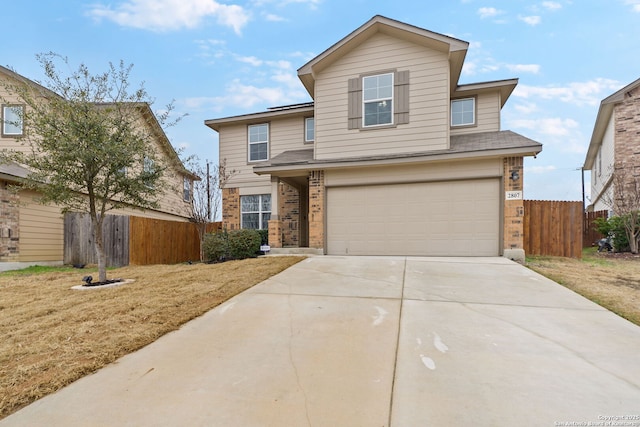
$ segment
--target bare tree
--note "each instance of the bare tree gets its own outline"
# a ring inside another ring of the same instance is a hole
[[[200,243],[200,260],[204,262],[204,240],[207,230],[208,224],[216,220],[221,213],[222,205],[222,200],[221,189],[227,180],[235,174],[235,170],[229,170],[226,166],[226,159],[221,160],[219,165],[215,165],[211,166],[208,160],[204,166],[195,157],[188,160],[188,167],[202,179],[193,182],[192,201],[190,208],[190,221],[196,225]]]
[[[623,226],[628,239],[630,250],[634,254],[638,253],[640,240],[640,176],[630,173],[630,166],[622,162],[617,162],[613,168],[611,184],[614,187],[612,191],[604,192],[603,200],[613,211],[616,216],[620,217]]]

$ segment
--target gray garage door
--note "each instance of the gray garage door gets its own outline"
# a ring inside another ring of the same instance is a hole
[[[461,256],[499,256],[500,198],[500,181],[496,179],[348,187],[327,188],[327,250],[328,254],[373,255]]]

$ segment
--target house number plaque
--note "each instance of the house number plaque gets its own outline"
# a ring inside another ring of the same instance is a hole
[[[523,196],[522,191],[506,191],[506,194],[505,199],[508,200],[522,200],[523,198]]]

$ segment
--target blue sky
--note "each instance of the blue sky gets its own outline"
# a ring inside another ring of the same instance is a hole
[[[153,108],[158,111],[174,99],[177,113],[188,114],[178,125],[166,131],[173,144],[203,158],[217,163],[217,134],[202,124],[207,119],[261,111],[272,106],[311,101],[296,75],[298,68],[377,14],[471,42],[460,83],[470,83],[519,77],[519,84],[502,111],[502,126],[545,144],[538,158],[525,160],[525,199],[582,200],[581,170],[600,100],[640,77],[640,0],[574,0],[530,1],[455,0],[447,1],[415,0],[382,1],[378,0],[128,0],[56,1],[26,0],[5,2],[1,12],[5,36],[0,63],[35,81],[44,79],[35,54],[52,51],[67,57],[74,68],[84,62],[94,74],[106,70],[109,62],[133,64],[132,83],[142,82],[155,101]]]

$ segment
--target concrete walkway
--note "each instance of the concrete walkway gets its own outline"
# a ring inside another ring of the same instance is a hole
[[[0,421],[0,426],[348,426],[550,426],[605,423],[607,418],[640,415],[640,328],[514,262],[499,258],[322,257],[310,258],[238,296],[143,349]]]

